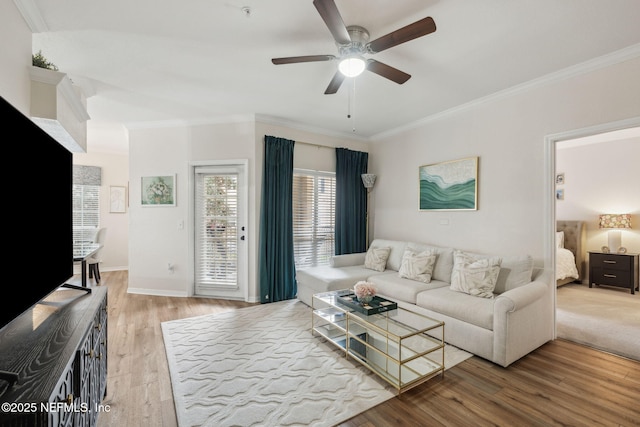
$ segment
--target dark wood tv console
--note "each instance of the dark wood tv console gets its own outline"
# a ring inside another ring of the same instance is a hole
[[[8,374],[9,381],[0,379],[0,426],[96,426],[99,413],[110,409],[101,404],[106,395],[107,365],[107,287],[93,287],[90,293],[86,290],[62,287],[28,310],[0,331],[0,371]],[[18,380],[11,385],[11,374]],[[9,298],[4,302],[11,304]]]

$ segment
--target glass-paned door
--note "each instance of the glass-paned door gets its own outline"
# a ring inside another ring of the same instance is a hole
[[[195,295],[223,297],[239,297],[244,295],[243,284],[238,271],[245,262],[244,250],[240,250],[245,246],[245,227],[242,223],[242,212],[244,208],[241,195],[242,185],[242,175],[236,166],[222,166],[218,167],[196,167],[195,172]]]

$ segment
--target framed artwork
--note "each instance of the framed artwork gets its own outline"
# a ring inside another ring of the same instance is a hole
[[[176,175],[174,175],[142,177],[141,188],[141,203],[143,207],[176,206]]]
[[[127,204],[126,199],[126,186],[110,186],[110,213],[125,213]]]
[[[564,189],[557,189],[556,192],[556,199],[559,200],[564,200]]]
[[[559,173],[557,174],[556,175],[556,185],[563,185],[565,182],[565,178],[564,173]]]
[[[419,204],[420,210],[430,211],[439,210],[477,210],[477,195],[478,157],[472,157],[422,166],[419,167]]]

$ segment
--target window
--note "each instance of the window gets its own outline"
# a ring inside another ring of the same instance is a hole
[[[90,185],[73,185],[73,241],[92,241],[99,225],[100,221],[99,201],[100,199],[100,186]]]
[[[92,166],[74,165],[73,170],[72,205],[73,229],[73,241],[93,241],[96,232],[100,224],[100,199],[101,177],[101,168]]]
[[[293,227],[295,264],[298,269],[321,265],[328,265],[330,257],[334,255],[335,229],[335,173],[300,170],[294,170],[293,183]]]

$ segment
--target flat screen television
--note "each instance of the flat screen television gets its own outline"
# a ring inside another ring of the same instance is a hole
[[[3,163],[2,207],[5,220],[4,245],[3,296],[0,300],[0,331],[12,321],[69,280],[73,275],[72,206],[72,154],[1,96],[0,108],[4,156]]]

